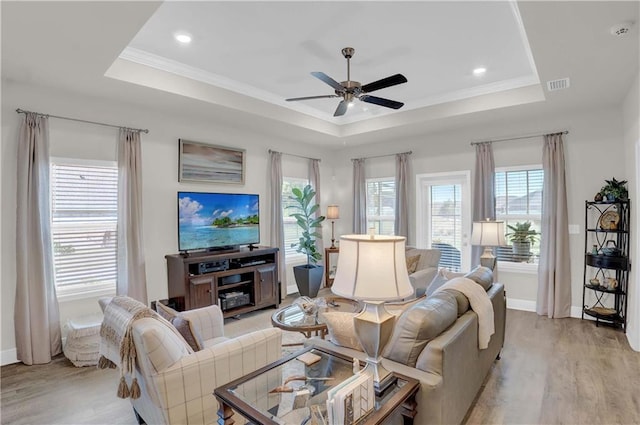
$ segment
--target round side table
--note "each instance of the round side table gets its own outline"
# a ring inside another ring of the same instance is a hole
[[[324,339],[327,333],[327,325],[318,321],[318,315],[305,315],[297,305],[293,304],[278,310],[272,315],[271,320],[273,326],[287,331],[293,331],[302,333],[307,339],[314,335],[319,336]],[[337,311],[355,313],[362,311],[362,304],[357,301],[349,299],[337,297],[326,297],[326,306],[318,308],[318,312],[335,312]],[[283,346],[299,345],[301,344],[283,344]]]

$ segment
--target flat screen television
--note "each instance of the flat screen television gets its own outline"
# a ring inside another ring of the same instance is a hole
[[[178,238],[180,251],[208,250],[225,249],[242,245],[258,244],[260,240],[259,211],[259,194],[214,193],[192,192],[178,192]]]

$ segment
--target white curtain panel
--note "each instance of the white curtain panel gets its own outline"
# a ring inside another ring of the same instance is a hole
[[[536,310],[539,315],[546,315],[550,318],[559,318],[570,317],[571,309],[571,276],[569,242],[567,201],[563,139],[561,134],[544,135],[543,159],[544,181],[543,185],[541,250],[538,271],[538,289]]]
[[[270,229],[271,241],[270,245],[279,249],[278,255],[279,259],[278,264],[278,272],[280,280],[280,298],[287,295],[286,271],[284,237],[282,195],[283,178],[282,171],[282,155],[280,152],[270,151],[269,164],[270,176],[269,174],[270,190]]]
[[[118,273],[117,290],[117,295],[126,295],[147,305],[147,295],[145,261],[143,242],[142,215],[142,188],[141,147],[140,132],[128,129],[121,128],[119,132],[118,147],[118,183],[117,262]]]
[[[21,126],[18,141],[17,173],[16,232],[16,292],[14,312],[17,358],[27,365],[49,363],[53,357],[61,352],[61,333],[54,278],[50,221],[49,140],[48,118],[32,113],[27,113]]]
[[[316,192],[315,199],[315,203],[322,205],[321,200],[320,170],[320,159],[309,159],[309,168],[308,172],[309,178],[310,183]],[[322,235],[322,228],[318,229],[320,237],[316,239],[316,248],[320,253],[324,253],[324,247]],[[316,217],[321,216],[322,214],[321,208],[313,215]]]
[[[395,235],[408,237],[409,207],[408,203],[409,183],[409,153],[401,153],[396,155],[396,161],[395,168],[396,172],[395,181],[396,196],[395,203],[395,224],[394,222]]]
[[[474,175],[473,212],[473,221],[480,221],[488,219],[495,219],[495,166],[492,145],[490,142],[475,144],[476,152],[476,158]],[[484,249],[482,246],[472,246],[472,267],[480,263],[480,257]]]
[[[366,209],[366,191],[365,168],[365,159],[353,159],[353,192],[354,196],[353,221],[353,230],[354,234],[367,234]]]

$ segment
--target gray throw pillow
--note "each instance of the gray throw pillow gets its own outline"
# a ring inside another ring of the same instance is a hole
[[[427,297],[431,296],[435,291],[445,283],[449,281],[450,280],[441,273],[439,271],[434,277],[430,284],[428,286],[426,290],[426,293]]]
[[[403,313],[397,321],[392,336],[383,353],[384,357],[411,367],[415,367],[417,359],[428,342],[439,335],[457,320],[457,304],[456,299],[452,294],[441,291],[415,305]]]
[[[464,276],[465,277],[474,281],[483,287],[487,291],[492,286],[493,282],[493,277],[492,270],[486,267],[479,265],[471,271]]]

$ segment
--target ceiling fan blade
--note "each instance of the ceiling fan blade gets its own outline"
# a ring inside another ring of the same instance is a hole
[[[344,100],[342,100],[339,104],[334,114],[334,117],[339,116],[341,116],[345,114],[348,108],[348,102]]]
[[[334,88],[335,90],[344,91],[344,87],[339,83],[324,73],[322,72],[310,72],[312,73],[310,74],[319,79]]]
[[[394,109],[400,109],[404,104],[404,103],[391,100],[374,96],[362,95],[358,98],[362,101],[369,103],[375,104],[377,105]]]
[[[301,97],[284,99],[287,101],[295,101],[306,100],[315,99],[330,98],[341,97],[339,96],[334,94],[332,95],[325,95],[313,96]]]
[[[376,81],[362,86],[361,89],[363,93],[367,93],[407,82],[407,79],[401,74],[396,74]]]

